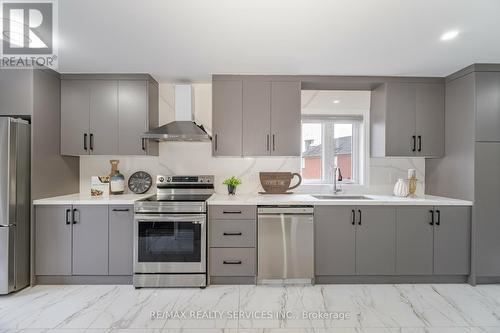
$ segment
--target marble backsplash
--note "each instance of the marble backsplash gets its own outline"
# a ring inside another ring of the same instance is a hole
[[[242,179],[243,184],[238,187],[238,193],[256,193],[262,190],[259,179],[259,171],[281,171],[300,172],[300,158],[212,158],[210,143],[180,143],[160,143],[160,157],[89,156],[80,157],[80,191],[87,194],[90,190],[90,176],[109,174],[110,168],[109,159],[120,159],[119,169],[128,178],[134,172],[140,170],[146,171],[154,177],[159,174],[215,174],[216,192],[225,193],[226,189],[222,183],[224,179],[233,175]],[[408,168],[416,168],[419,181],[416,194],[420,195],[424,194],[425,160],[421,158],[372,158],[369,162],[367,182],[365,186],[343,186],[344,193],[388,194],[392,193],[393,186],[398,178],[406,178]],[[332,186],[310,185],[304,184],[294,191],[305,193],[328,193],[332,191]]]

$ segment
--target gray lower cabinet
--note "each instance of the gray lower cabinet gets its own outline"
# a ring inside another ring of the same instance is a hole
[[[401,276],[432,275],[470,275],[470,262],[471,208],[463,206],[378,206],[315,206],[315,272],[316,276],[355,275],[367,276],[372,275],[397,275]]]
[[[393,207],[315,206],[315,270],[317,275],[394,275],[395,269],[395,211]]]
[[[210,248],[210,258],[209,263],[211,276],[237,277],[238,276],[256,276],[256,257],[255,248]]]
[[[95,206],[87,205],[77,205],[72,207],[74,216],[72,234],[73,239],[72,272],[73,275],[108,275],[108,207],[104,205]]]
[[[356,223],[357,223],[356,234],[356,273],[359,275],[395,275],[395,264],[396,248],[395,243],[396,239],[395,235],[396,229],[396,215],[394,207],[361,206],[357,208],[358,217]]]
[[[113,206],[109,206],[108,212],[109,216],[109,275],[133,275],[133,231],[134,213],[133,206],[125,205],[115,205]]]
[[[470,259],[471,211],[469,207],[461,207],[441,206],[435,208],[434,245],[434,274],[441,275],[468,275],[470,272]]]
[[[211,282],[215,284],[222,283],[255,283],[255,279],[257,272],[257,252],[256,248],[257,240],[257,235],[256,206],[219,205],[221,206],[209,206],[209,221],[208,228],[209,240],[208,263]]]
[[[314,211],[315,225],[315,275],[355,275],[355,260],[356,228],[353,223],[355,210],[355,206],[316,206]]]
[[[242,80],[229,80],[227,81],[214,81],[212,88],[213,97],[212,98],[212,127],[213,131],[212,146],[212,152],[214,156],[242,156]]]
[[[45,206],[35,206],[35,275],[40,276],[131,276],[133,272],[133,206],[129,205],[49,205]]]
[[[158,84],[148,75],[135,74],[129,75],[125,74],[119,75],[68,74],[62,76],[61,87],[61,155],[68,155],[158,155],[158,144],[140,139],[142,134],[152,128],[158,126]]]
[[[433,272],[433,239],[434,227],[432,223],[433,210],[433,206],[406,206],[396,208],[396,218],[397,222],[396,229],[396,273],[399,275],[431,275]]]
[[[52,205],[48,206],[37,206],[35,212],[35,275],[56,275],[63,276],[72,274],[72,234],[71,215],[72,207],[69,205],[59,206]]]

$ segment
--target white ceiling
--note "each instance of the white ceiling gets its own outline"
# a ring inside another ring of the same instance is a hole
[[[59,71],[64,72],[149,72],[161,82],[174,81],[208,82],[212,73],[362,75],[397,75],[444,76],[475,62],[500,62],[500,0],[221,0],[59,0]],[[442,42],[439,35],[451,29],[458,29],[462,33],[454,40]]]

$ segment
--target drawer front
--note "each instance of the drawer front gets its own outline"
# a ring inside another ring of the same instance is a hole
[[[210,236],[210,247],[255,247],[256,231],[256,220],[212,220],[209,222]]]
[[[231,220],[238,219],[256,219],[256,206],[234,205],[227,206],[209,206],[209,213],[210,219],[233,219]]]
[[[215,276],[255,276],[255,266],[256,256],[254,248],[211,248],[209,261],[210,265],[210,275]]]

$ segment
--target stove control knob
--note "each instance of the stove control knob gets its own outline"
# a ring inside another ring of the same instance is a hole
[[[162,183],[163,183],[165,179],[163,178],[165,177],[159,177],[159,182]]]
[[[167,182],[171,182],[171,177],[168,177],[167,180]]]

